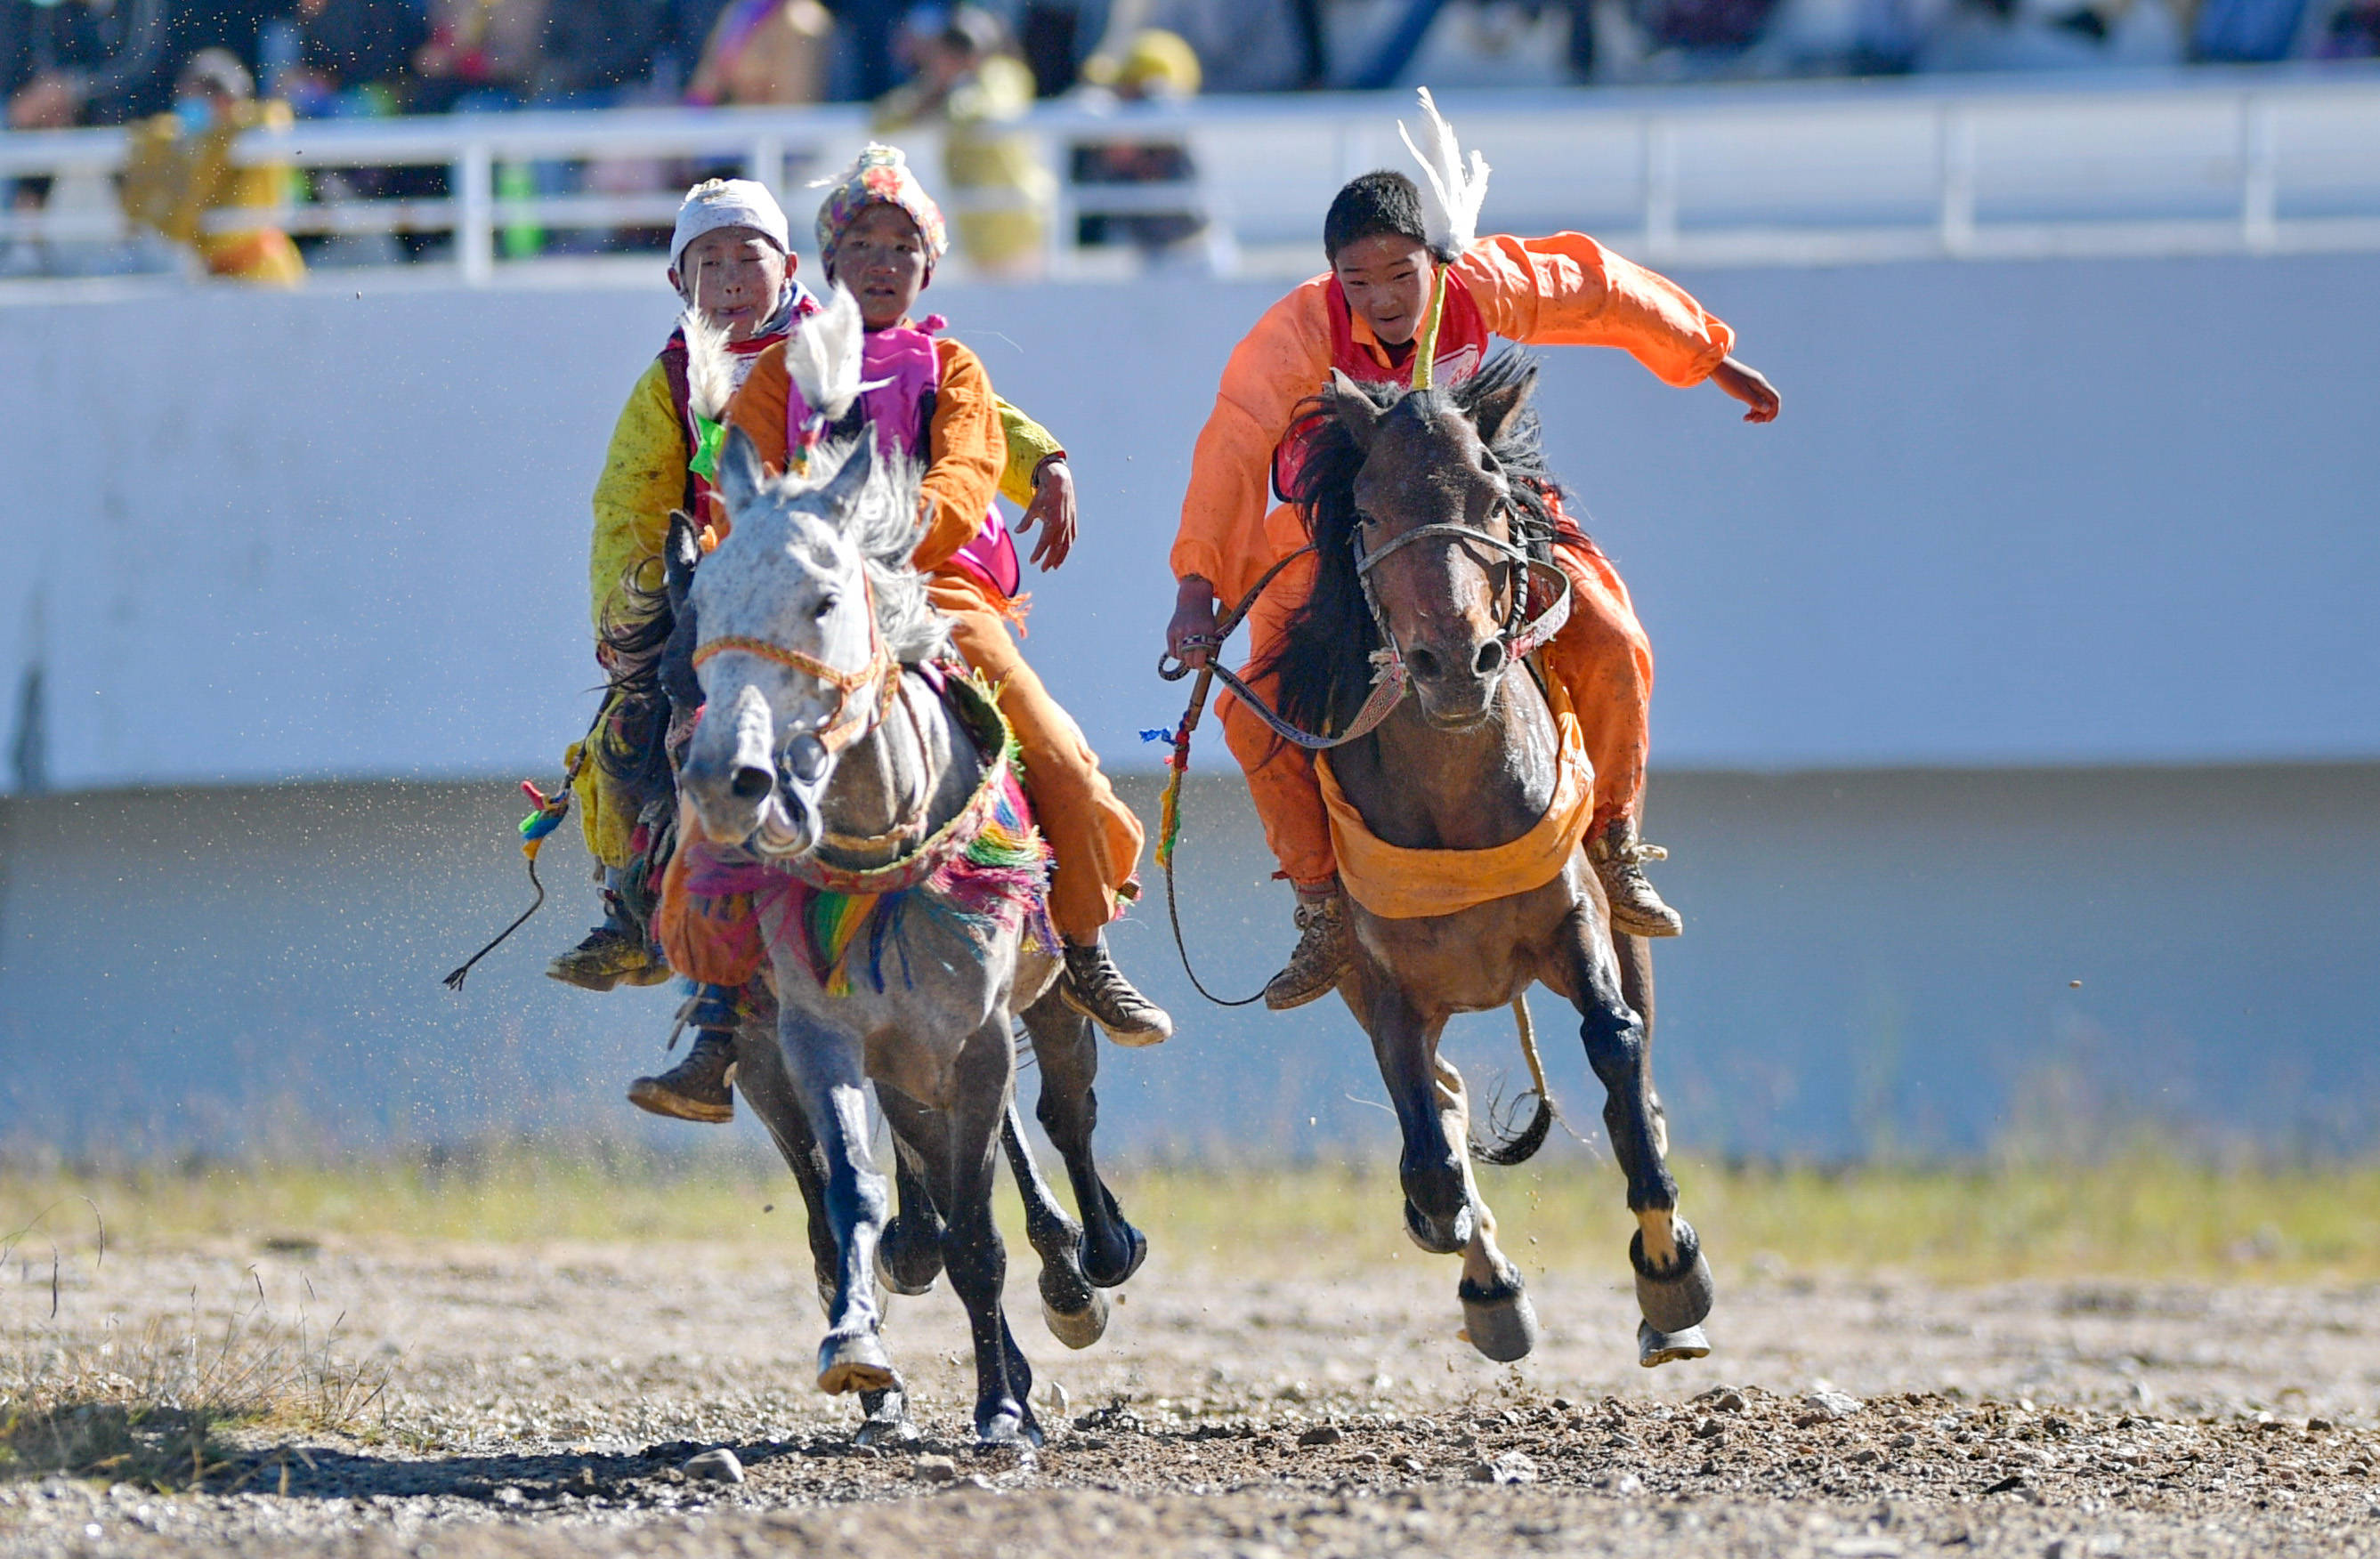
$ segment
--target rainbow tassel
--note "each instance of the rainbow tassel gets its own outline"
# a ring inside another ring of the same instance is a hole
[[[533,863],[544,840],[558,828],[568,814],[572,794],[566,784],[550,799],[529,780],[523,780],[520,787],[537,808],[522,819],[517,828],[525,855]]]

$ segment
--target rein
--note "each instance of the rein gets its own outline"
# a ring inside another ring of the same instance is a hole
[[[1572,604],[1570,577],[1551,562],[1533,557],[1520,546],[1463,525],[1442,524],[1417,527],[1366,553],[1359,531],[1351,535],[1358,574],[1385,646],[1374,655],[1373,690],[1346,731],[1334,737],[1307,732],[1291,723],[1217,659],[1222,645],[1288,564],[1317,550],[1311,542],[1276,562],[1219,622],[1183,719],[1173,734],[1168,784],[1162,794],[1157,858],[1165,876],[1169,918],[1181,962],[1195,989],[1212,1004],[1227,1008],[1245,1007],[1263,998],[1264,987],[1245,998],[1226,999],[1207,989],[1191,962],[1180,921],[1173,859],[1180,828],[1180,798],[1194,733],[1203,715],[1212,683],[1220,679],[1259,719],[1283,740],[1312,753],[1343,746],[1373,731],[1395,709],[1410,688],[1410,673],[1370,588],[1369,574],[1380,561],[1405,546],[1430,538],[1477,540],[1503,553],[1524,571],[1539,568],[1551,575],[1557,587],[1552,601],[1534,617],[1525,617],[1528,591],[1515,590],[1512,614],[1500,636],[1507,646],[1507,666],[1524,659],[1551,639],[1567,621]],[[1157,671],[1162,680],[1178,683],[1195,669],[1170,650],[1161,652]]]

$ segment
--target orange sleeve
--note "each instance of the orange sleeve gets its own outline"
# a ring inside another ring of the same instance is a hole
[[[1583,234],[1562,233],[1530,240],[1498,235],[1479,240],[1450,268],[1470,289],[1492,332],[1530,344],[1616,346],[1626,350],[1658,378],[1680,388],[1700,384],[1730,354],[1734,332],[1672,281],[1622,258]]]
[[[762,351],[726,408],[725,420],[731,428],[740,428],[751,438],[767,470],[773,475],[783,474],[787,457],[786,413],[790,382],[782,343]]]
[[[1268,310],[1230,356],[1211,414],[1196,440],[1190,479],[1170,562],[1177,580],[1195,574],[1206,578],[1227,604],[1239,599],[1275,559],[1265,530],[1273,453],[1302,402],[1318,393],[1329,372],[1330,344],[1325,276],[1300,286]]]
[[[926,530],[912,556],[913,566],[928,574],[948,561],[982,526],[992,506],[1007,460],[1007,442],[999,414],[999,404],[983,364],[971,350],[953,341],[937,338],[934,344],[940,365],[940,377],[929,434],[929,465],[920,486],[927,512]]]

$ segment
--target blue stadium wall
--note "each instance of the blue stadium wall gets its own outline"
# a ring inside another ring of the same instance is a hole
[[[1682,1141],[1711,1151],[1815,1154],[2092,1144],[2126,1132],[2293,1152],[2369,1147],[2380,994],[2380,530],[2367,364],[2380,358],[2380,256],[1723,270],[1684,276],[1787,393],[1783,421],[1745,429],[1714,391],[1670,392],[1616,353],[1549,352],[1542,397],[1556,461],[1634,589],[1660,655],[1654,821],[1691,934],[1663,954],[1660,1062]],[[617,403],[668,325],[663,289],[365,292],[326,284],[296,296],[150,290],[0,312],[0,543],[18,562],[0,584],[0,1144],[75,1152],[451,1141],[521,1127],[625,1130],[619,1082],[657,1057],[666,995],[584,996],[539,978],[542,955],[578,931],[583,856],[549,852],[560,904],[455,997],[436,978],[520,901],[508,780],[548,775],[588,712],[584,504]],[[934,296],[1003,388],[1067,439],[1082,481],[1087,538],[1065,573],[1037,583],[1032,655],[1153,813],[1153,755],[1135,736],[1180,712],[1150,669],[1170,592],[1163,559],[1194,437],[1228,347],[1279,287],[1174,279],[1084,287],[951,288]],[[1185,1021],[1174,1045],[1110,1059],[1107,1119],[1121,1142],[1150,1150],[1324,1152],[1386,1129],[1365,1046],[1335,1007],[1281,1021],[1202,1010],[1177,975],[1160,914],[1140,913],[1118,944]],[[1193,935],[1224,985],[1250,985],[1286,946],[1286,912],[1243,803],[1222,783],[1197,788],[1186,855]],[[1510,1068],[1498,1024],[1467,1023],[1457,1053]],[[1568,1054],[1573,1118],[1591,1119],[1591,1082]]]

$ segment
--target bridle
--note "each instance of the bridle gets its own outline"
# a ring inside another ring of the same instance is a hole
[[[901,666],[883,639],[877,617],[872,585],[863,577],[869,636],[869,655],[867,663],[856,671],[837,667],[807,653],[750,635],[724,635],[706,641],[693,653],[692,665],[698,668],[722,652],[740,652],[795,671],[835,690],[838,697],[832,713],[814,726],[787,732],[772,756],[774,786],[784,787],[790,779],[786,755],[793,742],[807,734],[818,741],[830,755],[836,755],[880,727],[898,703],[924,744],[923,731],[906,695]],[[924,813],[931,795],[929,787],[903,808],[887,831],[864,837],[827,831],[819,841],[849,851],[867,851],[892,847],[921,832]],[[859,696],[872,686],[878,691],[872,701]]]
[[[1403,656],[1373,586],[1371,574],[1384,560],[1408,546],[1427,540],[1480,544],[1496,552],[1519,571],[1511,587],[1511,602],[1498,637],[1506,651],[1506,664],[1526,658],[1553,637],[1567,620],[1571,606],[1571,583],[1567,574],[1548,561],[1536,557],[1519,544],[1472,526],[1454,523],[1432,523],[1403,532],[1376,549],[1366,550],[1365,531],[1377,521],[1359,511],[1349,535],[1357,576],[1382,642],[1382,648],[1375,653],[1377,684],[1385,677],[1402,684],[1410,681]],[[1543,570],[1555,583],[1555,596],[1545,610],[1531,618],[1527,611],[1529,593],[1524,584],[1531,569]]]
[[[888,715],[900,690],[899,668],[878,626],[872,584],[864,583],[869,637],[869,657],[866,665],[855,671],[837,667],[808,654],[750,635],[723,635],[707,640],[695,650],[690,662],[697,669],[721,653],[738,652],[792,670],[836,690],[837,699],[833,713],[813,727],[788,733],[787,741],[805,734],[819,740],[830,754],[837,754],[872,731]],[[873,685],[879,689],[873,707],[855,704],[859,694]]]

